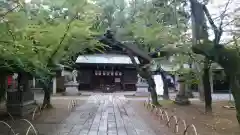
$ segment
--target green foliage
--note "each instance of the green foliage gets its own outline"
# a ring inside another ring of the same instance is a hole
[[[72,64],[77,55],[83,52],[87,48],[93,49],[102,45],[92,38],[92,35],[97,35],[102,34],[108,26],[114,31],[117,39],[121,41],[129,40],[134,41],[143,49],[150,52],[156,49],[167,52],[175,58],[173,62],[182,65],[189,61],[188,54],[192,54],[190,41],[187,34],[183,34],[188,27],[186,26],[189,16],[185,9],[186,0],[166,0],[162,1],[152,0],[148,1],[142,0],[125,1],[117,0],[93,0],[90,2],[86,0],[81,1],[75,0],[45,0],[42,2],[35,0],[20,6],[21,8],[15,11],[8,13],[4,18],[5,21],[0,22],[0,42],[1,50],[0,59],[1,67],[13,72],[20,71],[27,71],[34,75],[41,76],[51,75],[54,68],[57,63],[68,64]],[[156,61],[161,61],[164,59],[156,59]],[[179,72],[186,72],[181,69]]]
[[[43,81],[48,81],[54,73],[54,70],[57,64],[61,62],[69,62],[71,56],[83,51],[85,48],[95,48],[95,46],[99,46],[98,42],[92,38],[92,35],[97,33],[91,28],[96,16],[97,7],[91,4],[84,1],[77,1],[71,0],[69,1],[59,1],[55,3],[57,1],[49,1],[44,3],[40,3],[37,1],[33,1],[24,5],[19,9],[15,11],[9,12],[1,19],[0,28],[0,66],[1,70],[13,72],[27,72],[35,76],[42,78]],[[91,10],[95,7],[96,10]]]

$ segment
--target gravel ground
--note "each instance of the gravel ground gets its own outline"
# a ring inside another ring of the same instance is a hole
[[[165,124],[160,122],[157,118],[157,117],[153,115],[143,106],[143,102],[141,101],[130,101],[131,106],[134,108],[135,112],[137,112],[137,114],[146,122],[144,123],[148,123],[148,126],[154,131],[156,135],[174,135],[174,133],[169,128],[165,126]]]

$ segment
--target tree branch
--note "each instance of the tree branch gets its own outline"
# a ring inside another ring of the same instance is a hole
[[[228,0],[225,6],[224,10],[220,16],[221,22],[220,20],[219,30],[221,30],[222,29],[223,21],[225,17],[225,14],[229,5],[231,0]]]
[[[6,23],[8,31],[8,32],[12,38],[13,42],[17,41],[16,40],[16,36],[15,36],[10,28],[9,23],[7,21]]]
[[[229,4],[231,0],[228,0],[227,4],[226,5],[224,10],[220,16],[221,22],[220,20],[220,24],[218,28],[218,32],[215,33],[215,40],[214,41],[215,45],[218,45],[220,41],[223,31],[222,27],[224,18],[225,18],[225,14],[227,10]]]
[[[239,19],[235,18],[233,19],[222,26],[223,29],[225,27],[237,20]]]
[[[236,37],[234,35],[233,40],[228,41],[230,42],[225,43],[225,45],[229,44],[238,40],[239,38],[240,40],[240,36]]]
[[[20,4],[18,4],[18,5],[11,9],[1,15],[0,14],[0,18],[4,18],[8,13],[12,12],[20,6]]]
[[[215,46],[219,44],[223,31],[222,27],[224,18],[225,18],[225,14],[227,10],[229,4],[231,0],[227,0],[229,1],[227,2],[223,12],[221,13],[220,17],[221,21],[220,19],[220,23],[219,27],[217,27],[212,18],[210,14],[208,9],[207,9],[206,5],[203,5],[203,9],[208,20],[210,24],[214,31],[215,38],[214,40],[214,44]]]
[[[51,54],[50,58],[47,63],[50,64],[52,61],[54,57],[57,53],[61,46],[68,33],[69,30],[72,23],[78,16],[78,11],[72,19],[71,19],[67,25],[67,27],[65,31],[63,36],[62,36],[60,41],[57,47],[53,53]]]
[[[127,52],[130,58],[132,63],[136,68],[137,72],[140,72],[141,71],[139,65],[138,65],[132,52],[130,51],[132,50],[127,50]]]
[[[0,43],[13,43],[10,41],[0,41]]]
[[[210,24],[214,31],[215,35],[219,35],[215,33],[219,33],[219,29],[218,28],[214,22],[210,14],[208,9],[207,9],[206,5],[203,5],[203,9],[208,20]]]

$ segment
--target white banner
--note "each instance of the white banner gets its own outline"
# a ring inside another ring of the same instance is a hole
[[[163,81],[161,75],[154,75],[153,77],[156,85],[156,89],[157,95],[163,95]]]

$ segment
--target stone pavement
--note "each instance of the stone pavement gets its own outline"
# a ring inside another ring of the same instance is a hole
[[[67,132],[70,132],[66,135],[147,135],[154,135],[139,119],[131,107],[127,105],[127,101],[123,96],[103,95],[94,95],[96,96],[91,96],[86,104],[82,106],[76,108],[71,114],[65,121],[66,125],[71,125],[72,128],[68,128]]]
[[[38,129],[41,135],[47,135],[155,135],[155,133],[149,128],[147,126],[136,113],[133,109],[128,103],[128,102],[124,96],[118,96],[109,94],[102,95],[98,94],[96,95],[90,96],[86,103],[80,106],[78,106],[71,112],[69,116],[60,123],[53,127],[55,130],[50,131],[46,131],[46,122],[44,127],[37,124]],[[49,128],[50,124],[48,127]]]

